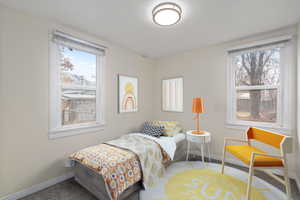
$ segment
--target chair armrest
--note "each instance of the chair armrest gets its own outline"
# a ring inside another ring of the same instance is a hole
[[[270,154],[262,153],[253,152],[252,155],[251,159],[252,157],[254,159],[255,156],[264,156],[277,158],[282,159],[284,159],[284,157],[280,155],[274,155]]]

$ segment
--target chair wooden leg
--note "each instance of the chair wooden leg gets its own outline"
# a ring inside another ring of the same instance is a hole
[[[284,167],[283,169],[284,173],[285,185],[286,189],[287,199],[290,200],[292,199],[291,194],[290,180],[288,175],[288,171],[287,167]]]
[[[226,158],[226,142],[224,145],[223,152],[222,163],[221,174],[224,174],[225,158]]]
[[[248,183],[247,187],[246,200],[250,200],[251,198],[251,189],[252,181],[254,170],[253,164],[251,162],[249,170]]]

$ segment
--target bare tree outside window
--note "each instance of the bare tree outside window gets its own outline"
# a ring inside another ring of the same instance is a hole
[[[280,48],[271,48],[273,49],[251,51],[234,56],[233,61],[235,69],[235,79],[236,101],[236,118],[239,120],[263,122],[268,122],[275,123],[277,120],[277,99],[280,82]]]
[[[97,121],[96,120],[96,55],[88,52],[87,52],[70,48],[66,46],[60,46],[59,50],[60,58],[60,63],[61,91],[61,111],[62,125],[67,125],[85,123]]]

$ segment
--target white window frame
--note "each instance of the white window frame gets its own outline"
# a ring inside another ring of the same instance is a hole
[[[294,63],[294,50],[293,45],[294,41],[292,36],[282,36],[284,37],[273,38],[266,40],[244,45],[242,46],[233,48],[229,50],[236,49],[248,48],[252,46],[257,46],[283,40],[288,40],[285,46],[281,48],[280,73],[280,86],[243,86],[235,87],[235,71],[233,63],[233,57],[228,54],[227,81],[227,107],[226,122],[225,124],[227,128],[245,129],[250,126],[273,129],[287,132],[291,132],[291,107],[292,103],[291,96],[292,95],[290,90],[291,82],[290,78],[291,74],[291,69]],[[273,89],[276,88],[277,90],[277,123],[258,122],[239,120],[236,117],[236,98],[237,90]]]
[[[50,34],[49,47],[49,114],[49,139],[54,139],[69,136],[98,131],[103,130],[105,124],[106,124],[104,115],[105,111],[104,104],[104,75],[105,57],[105,53],[104,48],[100,51],[97,49],[95,49],[95,44],[88,42],[58,31]],[[67,125],[63,126],[61,122],[61,89],[60,68],[60,64],[59,45],[63,45],[71,48],[95,54],[97,59],[96,74],[96,121],[92,122],[76,124],[72,125]],[[68,39],[67,43],[62,43],[62,44],[54,39],[55,34],[60,34]]]
[[[166,78],[162,80],[162,96],[161,100],[162,104],[162,108],[161,106],[163,112],[183,112],[183,100],[184,94],[183,96],[184,88],[184,78],[181,76],[178,77]],[[170,82],[175,81],[180,79],[182,86],[179,88],[182,89],[173,94],[174,95],[181,95],[174,98],[174,96],[173,97],[175,102],[170,103],[169,107],[167,106],[165,101],[170,101],[171,97],[167,95],[170,93],[168,91],[166,95],[165,87],[165,83],[168,84],[167,82]],[[176,105],[179,106],[181,107],[179,108],[177,108]],[[179,101],[179,105],[178,103]]]

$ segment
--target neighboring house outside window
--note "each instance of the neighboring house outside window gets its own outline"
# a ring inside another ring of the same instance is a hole
[[[228,52],[229,58],[228,77],[228,90],[227,123],[229,125],[266,127],[282,129],[290,127],[289,120],[290,107],[289,102],[290,93],[289,95],[289,75],[293,57],[292,47],[290,39],[282,39],[282,40],[231,50]]]
[[[183,78],[181,77],[177,77],[179,78],[174,78],[166,79],[162,80],[162,109],[163,111],[176,112],[183,112]]]
[[[86,42],[59,32],[55,32],[50,43],[50,100],[50,127],[49,134],[50,138],[54,138],[94,131],[99,130],[104,123],[103,100],[102,87],[103,89],[103,70],[104,50],[100,47],[95,46],[95,44]]]

